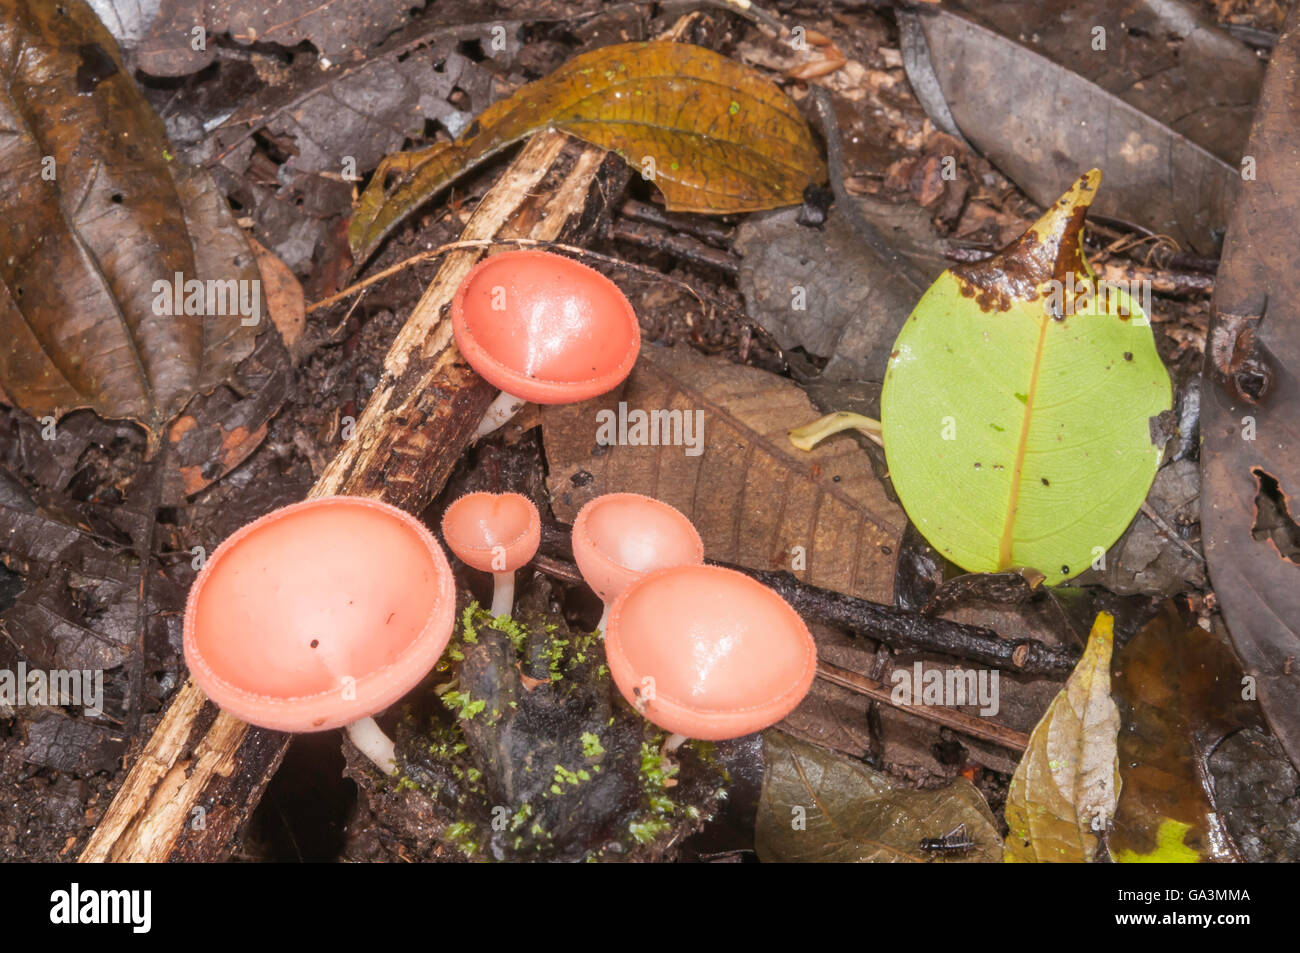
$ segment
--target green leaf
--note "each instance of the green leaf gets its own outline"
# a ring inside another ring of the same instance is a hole
[[[1029,745],[1013,777],[1007,796],[1005,815],[1009,830],[1003,858],[1008,862],[1088,862],[1094,859],[1100,834],[1114,817],[1121,784],[1117,748],[1120,714],[1110,695],[1110,664],[1113,640],[1113,616],[1099,612],[1082,656],[1066,684],[1032,732]]]
[[[453,143],[440,143],[424,151],[393,155],[383,161],[358,202],[349,237],[355,261],[364,261],[399,222],[460,175],[507,146],[542,128],[555,128],[618,154],[660,188],[669,210],[718,214],[759,210],[800,203],[805,186],[825,180],[825,164],[797,107],[780,89],[757,72],[703,47],[667,42],[617,44],[588,52],[484,111]]]
[[[971,782],[961,777],[945,788],[927,791],[897,786],[885,775],[858,762],[807,744],[775,730],[763,734],[766,766],[756,825],[756,852],[764,862],[912,862],[930,860],[996,861],[1000,855],[999,837],[986,801]],[[923,839],[942,837],[963,823],[973,847],[961,854],[931,858],[919,845]]]
[[[881,401],[884,444],[892,482],[910,518],[933,546],[966,570],[994,572],[1022,566],[1041,570],[1050,586],[1083,571],[1118,538],[1140,508],[1158,467],[1162,447],[1153,444],[1149,420],[1171,407],[1171,383],[1157,353],[1147,314],[1124,288],[1096,283],[1080,247],[1083,219],[1101,178],[1099,170],[1087,173],[1015,243],[986,261],[945,271],[926,292],[900,332],[887,367]]]

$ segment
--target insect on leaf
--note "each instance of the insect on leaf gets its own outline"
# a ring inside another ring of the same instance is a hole
[[[1121,782],[1116,744],[1120,723],[1118,709],[1110,695],[1110,664],[1113,640],[1113,616],[1103,612],[1095,620],[1085,651],[1066,684],[1032,732],[1029,745],[1012,779],[1004,812],[1009,829],[1003,856],[1007,862],[1087,862],[1094,859],[1100,832],[1105,830],[1115,813]]]
[[[1096,282],[1080,248],[1083,219],[1101,177],[1095,169],[1079,179],[1019,240],[988,260],[944,272],[926,292],[900,331],[887,367],[881,400],[883,436],[891,478],[910,519],[934,547],[963,568],[984,573],[1026,566],[1041,571],[1051,586],[1083,571],[1119,537],[1139,509],[1153,481],[1162,449],[1152,441],[1150,420],[1171,406],[1171,383],[1156,350],[1149,319],[1131,288]]]
[[[542,128],[554,128],[616,153],[660,188],[669,210],[719,214],[760,210],[800,203],[805,186],[825,180],[825,165],[805,122],[792,101],[778,87],[753,70],[702,47],[671,42],[623,43],[588,52],[484,111],[454,142],[438,144],[424,151],[391,156],[382,162],[359,202],[349,232],[354,259],[364,261],[397,224],[446,185],[494,153]]]
[[[837,755],[774,730],[763,733],[765,769],[755,829],[756,852],[764,862],[987,862],[999,859],[999,840],[993,818],[981,793],[964,777],[941,789],[919,790],[901,786],[861,762]],[[961,828],[966,828],[961,850],[937,851],[921,847]]]

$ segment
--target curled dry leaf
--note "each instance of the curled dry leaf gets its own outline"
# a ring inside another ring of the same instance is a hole
[[[544,408],[542,416],[553,508],[559,518],[571,521],[583,502],[607,492],[638,492],[659,498],[678,508],[697,524],[708,557],[766,570],[787,569],[805,582],[880,602],[892,603],[895,566],[905,518],[873,472],[870,456],[853,443],[822,447],[810,454],[792,448],[786,438],[787,428],[815,413],[805,393],[790,380],[719,358],[704,358],[686,347],[668,349],[646,346],[622,390],[579,404]],[[669,418],[668,440],[661,439],[666,414],[676,415],[676,431]],[[651,445],[650,411],[656,412],[655,445]],[[615,429],[603,436],[597,430],[603,419]],[[600,445],[601,436],[613,437],[613,445]]]
[[[970,571],[993,572],[1019,567],[1036,568],[1052,586],[1082,572],[1119,537],[1140,508],[1157,470],[1163,448],[1153,441],[1150,421],[1172,405],[1171,382],[1156,350],[1150,322],[1137,300],[1121,287],[1096,281],[1080,248],[1083,220],[1101,177],[1095,169],[1080,178],[1018,241],[988,260],[947,270],[926,292],[898,334],[885,376],[881,404],[884,445],[894,486],[912,522],[941,554]]]
[[[799,204],[805,186],[825,180],[825,165],[803,118],[789,97],[759,73],[702,47],[670,42],[616,44],[580,55],[556,71],[488,108],[455,140],[419,152],[395,154],[382,162],[359,202],[349,234],[355,260],[364,261],[399,222],[457,177],[497,152],[541,128],[555,128],[618,154],[660,188],[670,210],[722,214]]]
[[[965,777],[942,789],[922,790],[896,786],[888,777],[860,762],[831,753],[774,730],[763,734],[766,766],[756,826],[756,851],[764,862],[922,862],[928,860],[996,861],[1001,853],[993,817],[981,794]],[[959,852],[933,855],[921,849],[921,842],[943,837],[963,824],[972,846]]]
[[[1088,862],[1094,859],[1101,832],[1106,830],[1115,813],[1121,783],[1116,740],[1120,725],[1118,708],[1110,696],[1110,666],[1113,638],[1113,616],[1099,612],[1084,653],[1068,681],[1032,732],[1029,747],[1016,770],[1007,797],[1005,815],[1009,830],[1003,858],[1009,862]]]
[[[196,393],[212,389],[252,348],[257,325],[243,323],[239,298],[257,287],[254,260],[223,198],[205,175],[176,169],[162,126],[124,69],[114,41],[83,0],[5,0],[0,5],[0,61],[8,94],[0,102],[0,123],[7,132],[0,147],[0,336],[9,343],[0,352],[0,381],[13,402],[36,417],[89,407],[105,417],[134,420],[149,429],[156,440],[162,426]],[[184,282],[204,281],[202,314],[175,314],[173,286],[179,274]]]

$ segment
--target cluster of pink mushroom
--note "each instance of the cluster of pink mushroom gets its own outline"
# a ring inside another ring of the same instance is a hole
[[[246,722],[287,733],[346,728],[356,747],[386,773],[397,772],[394,744],[373,719],[426,678],[444,652],[455,623],[456,585],[450,564],[433,534],[413,516],[376,500],[337,495],[280,508],[240,529],[218,547],[191,588],[184,623],[185,656],[195,681],[219,707]],[[599,495],[581,509],[572,528],[573,553],[583,578],[606,606],[600,624],[610,674],[623,697],[648,720],[671,733],[667,751],[685,739],[718,740],[750,734],[785,718],[807,694],[816,670],[816,645],[801,618],[779,595],[743,573],[704,564],[703,544],[692,522],[669,504],[635,493]],[[616,387],[629,373],[640,343],[635,314],[615,284],[577,262],[542,252],[511,252],[487,258],[468,274],[453,303],[453,325],[462,355],[504,394],[488,417],[521,399],[549,402],[587,399]],[[492,615],[511,613],[516,572],[534,558],[541,538],[538,507],[521,494],[471,493],[449,505],[442,520],[443,541],[467,567],[493,575]],[[581,358],[574,347],[595,340],[601,344]]]

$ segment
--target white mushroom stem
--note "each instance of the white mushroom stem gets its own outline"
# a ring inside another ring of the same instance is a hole
[[[494,432],[510,420],[527,402],[502,390],[489,406],[478,426],[475,439],[479,439]]]
[[[688,740],[687,736],[679,733],[673,733],[667,738],[662,747],[661,753],[666,754],[674,752],[684,743]]]
[[[397,774],[395,744],[378,725],[373,717],[366,716],[346,726],[347,733],[356,748],[373,762],[378,769],[391,776]],[[342,673],[346,670],[339,660],[333,658],[322,650],[323,654],[317,657],[334,680],[342,686],[346,696],[350,679]]]
[[[513,601],[515,585],[515,571],[507,572],[494,572],[494,592],[490,612],[493,617],[511,614],[513,609]]]
[[[606,626],[608,621],[610,610],[610,603],[605,603],[603,612],[595,632],[603,639],[605,635]]]
[[[394,743],[378,725],[373,717],[366,717],[347,725],[347,732],[354,745],[374,763],[380,770],[391,776],[397,774],[397,763]]]

